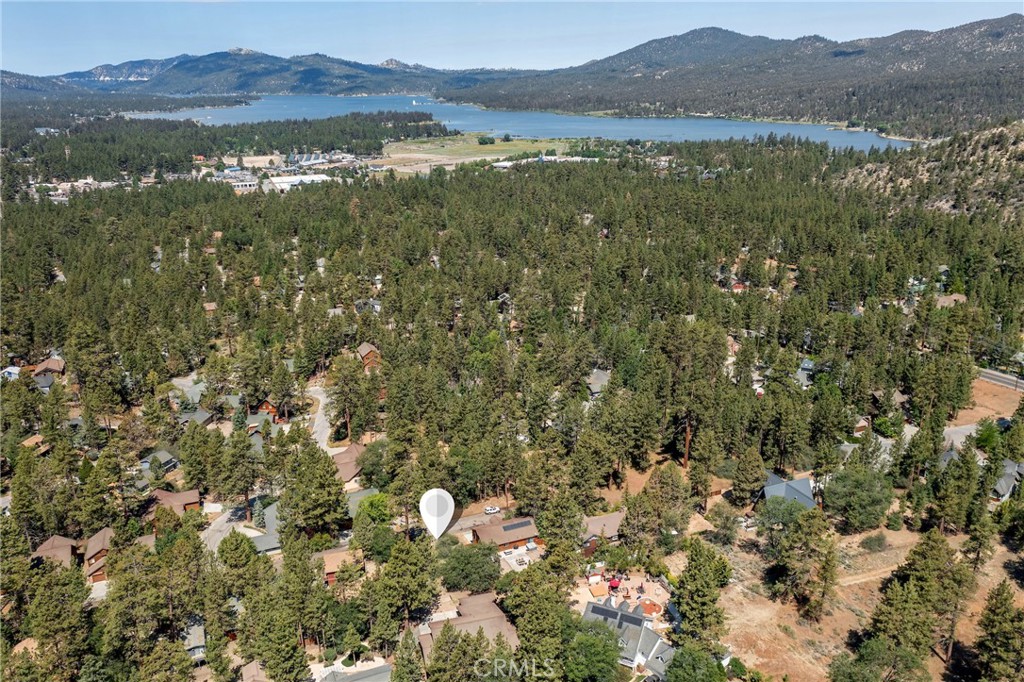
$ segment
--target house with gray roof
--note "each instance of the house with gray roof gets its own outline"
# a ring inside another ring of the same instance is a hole
[[[390,682],[392,669],[390,664],[384,664],[384,665],[351,673],[346,673],[335,670],[331,670],[322,678],[320,682]]]
[[[208,426],[213,420],[213,415],[203,408],[199,407],[194,410],[185,411],[181,411],[176,414],[176,419],[181,426],[186,427],[194,421],[202,426]]]
[[[205,626],[202,618],[198,618],[189,619],[188,626],[181,636],[184,647],[187,652],[194,662],[206,661],[206,637]]]
[[[264,511],[264,526],[265,534],[251,538],[259,554],[273,554],[281,551],[281,541],[279,535],[279,526],[278,503],[276,502],[266,507]]]
[[[1024,478],[1024,463],[1018,463],[1007,459],[1002,461],[1002,471],[993,488],[991,495],[993,500],[1000,503],[1005,502],[1010,498],[1016,488]]]
[[[608,597],[605,601],[590,602],[586,605],[583,615],[583,619],[590,622],[600,622],[611,628],[618,638],[619,652],[619,663],[634,672],[647,672],[646,680],[657,682],[665,680],[668,666],[676,650],[651,627],[651,619],[645,615],[642,606],[638,604],[630,610],[628,603],[624,601],[616,607],[614,597]]]
[[[764,498],[769,499],[777,497],[796,501],[808,509],[816,507],[811,478],[806,478],[791,480],[785,480],[771,472],[767,472],[767,479],[763,491]]]
[[[606,387],[610,380],[610,371],[597,368],[595,368],[588,377],[586,381],[588,389],[591,399],[597,399]]]
[[[376,488],[366,488],[364,489],[346,494],[347,501],[349,512],[349,517],[353,520],[358,510],[359,505],[362,500],[379,492]]]

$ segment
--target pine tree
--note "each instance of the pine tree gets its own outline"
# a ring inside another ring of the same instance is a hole
[[[276,404],[279,411],[286,421],[289,418],[291,405],[295,395],[295,380],[291,373],[283,362],[279,362],[276,366],[271,377],[269,387],[269,392],[271,400]]]
[[[311,537],[320,534],[335,538],[348,517],[348,508],[343,484],[337,477],[337,469],[331,458],[304,433],[305,441],[295,449],[286,462],[284,489],[280,501],[280,511],[287,533],[301,532]]]
[[[361,361],[357,357],[339,356],[332,361],[331,379],[333,383],[328,394],[332,426],[344,424],[346,438],[351,440],[354,436],[358,436],[366,425],[376,404],[377,399],[372,382],[365,372]]]
[[[32,634],[38,643],[36,662],[45,679],[69,682],[74,679],[87,650],[88,622],[85,609],[85,601],[89,593],[82,572],[76,567],[67,568],[58,567],[43,573],[35,585],[34,596],[28,608],[28,620]]]
[[[273,609],[267,616],[268,627],[261,646],[264,657],[263,661],[268,675],[275,682],[305,682],[311,676],[305,653],[299,645],[297,638],[296,622],[286,609]]]
[[[1019,680],[1024,673],[1024,609],[1015,607],[1013,590],[1005,578],[1001,583],[990,591],[978,623],[981,633],[976,644],[982,682],[1008,682],[1012,680]]]
[[[836,552],[827,521],[821,509],[813,508],[802,512],[793,524],[783,534],[779,547],[777,564],[782,574],[779,584],[784,595],[795,599],[804,615],[814,621],[820,617],[835,586]]]
[[[140,678],[156,682],[190,682],[192,678],[194,663],[180,642],[161,639],[143,661],[139,669]]]
[[[422,682],[424,673],[423,659],[419,645],[414,636],[411,627],[405,629],[394,657],[391,676],[391,682]]]
[[[386,565],[381,578],[383,582],[393,594],[406,621],[410,620],[414,613],[427,609],[437,596],[439,589],[437,582],[438,572],[437,560],[432,543],[425,534],[414,541],[402,538],[391,553],[391,558]]]
[[[735,476],[733,483],[731,501],[738,506],[744,506],[749,503],[753,496],[762,489],[766,479],[764,462],[756,446],[750,446],[741,456],[737,464]]]
[[[935,624],[935,617],[929,604],[923,597],[915,581],[905,585],[899,582],[893,582],[887,588],[880,603],[873,614],[870,630],[874,636],[888,638],[898,647],[907,649],[923,660],[933,641],[933,632]]]
[[[571,491],[563,489],[557,493],[537,519],[538,531],[551,548],[563,544],[569,545],[575,550],[579,543],[579,535],[583,517],[582,513]]]
[[[994,540],[997,529],[995,522],[991,519],[991,515],[985,512],[972,527],[968,538],[962,547],[962,551],[973,571],[977,573],[994,553]]]
[[[649,498],[645,492],[635,496],[626,495],[623,500],[623,504],[626,510],[620,528],[620,536],[624,546],[642,558],[646,556],[653,549],[655,533],[658,529],[658,520],[657,515]]]
[[[688,564],[677,580],[677,588],[672,597],[674,603],[680,614],[680,620],[676,632],[677,640],[682,643],[693,642],[707,651],[714,652],[720,646],[718,642],[726,632],[724,609],[717,605],[721,589],[728,581],[731,571],[726,560],[707,544],[697,538],[692,538],[689,542],[687,554]]]
[[[226,442],[221,458],[222,476],[218,486],[221,492],[226,495],[242,497],[244,501],[247,521],[251,521],[251,510],[249,499],[255,485],[261,474],[261,468],[257,453],[245,431],[233,431]]]

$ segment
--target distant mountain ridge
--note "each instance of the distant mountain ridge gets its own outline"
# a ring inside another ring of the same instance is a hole
[[[838,42],[814,35],[785,41],[709,28],[647,42],[615,55],[579,66],[511,80],[482,83],[469,88],[442,90],[437,94],[447,98],[490,106],[585,112],[611,110],[631,115],[704,114],[816,121],[856,121],[928,137],[973,127],[1024,111],[1024,15],[1013,14],[938,31],[905,31],[889,36]]]
[[[225,51],[196,56],[184,54],[165,59],[134,60],[115,65],[107,64],[91,69],[49,77],[54,83],[72,85],[99,91],[175,95],[329,94],[338,95],[409,93],[428,93],[443,87],[466,88],[496,78],[506,79],[522,75],[532,75],[539,72],[489,69],[442,70],[390,59],[377,66],[318,54],[299,55],[285,58],[246,48],[233,48]]]
[[[443,70],[392,59],[373,65],[316,54],[284,58],[241,47],[210,54],[130,61],[46,78],[4,73],[4,87],[39,92],[81,87],[90,91],[172,95],[357,94],[432,94],[451,100],[500,108],[557,110],[578,112],[611,111],[627,115],[699,114],[815,121],[849,121],[928,138],[978,126],[1024,112],[1024,15],[1013,14],[938,31],[905,31],[888,36],[840,42],[814,35],[790,40],[745,35],[713,26],[650,41],[620,53],[572,67],[543,71],[488,69]]]

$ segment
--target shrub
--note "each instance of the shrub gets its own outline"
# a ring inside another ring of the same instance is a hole
[[[479,136],[478,139],[478,144],[483,145],[492,145],[496,143],[495,138],[488,136]]]
[[[748,669],[738,657],[732,657],[729,663],[727,672],[728,672],[730,678],[741,679],[745,679],[748,674]]]
[[[870,552],[876,552],[884,550],[887,546],[887,541],[883,533],[878,533],[867,536],[860,541],[860,547]]]
[[[900,531],[903,527],[903,519],[902,514],[898,511],[894,511],[887,515],[886,524],[886,528],[893,531]]]
[[[324,660],[327,664],[333,663],[337,657],[337,651],[333,648],[327,648],[324,652],[323,656]]]

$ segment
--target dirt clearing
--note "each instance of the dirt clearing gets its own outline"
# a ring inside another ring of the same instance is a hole
[[[1022,394],[1010,388],[988,382],[979,378],[974,380],[972,388],[973,407],[962,410],[951,423],[952,427],[973,424],[986,417],[994,419],[1001,417],[1011,417],[1020,402]]]

